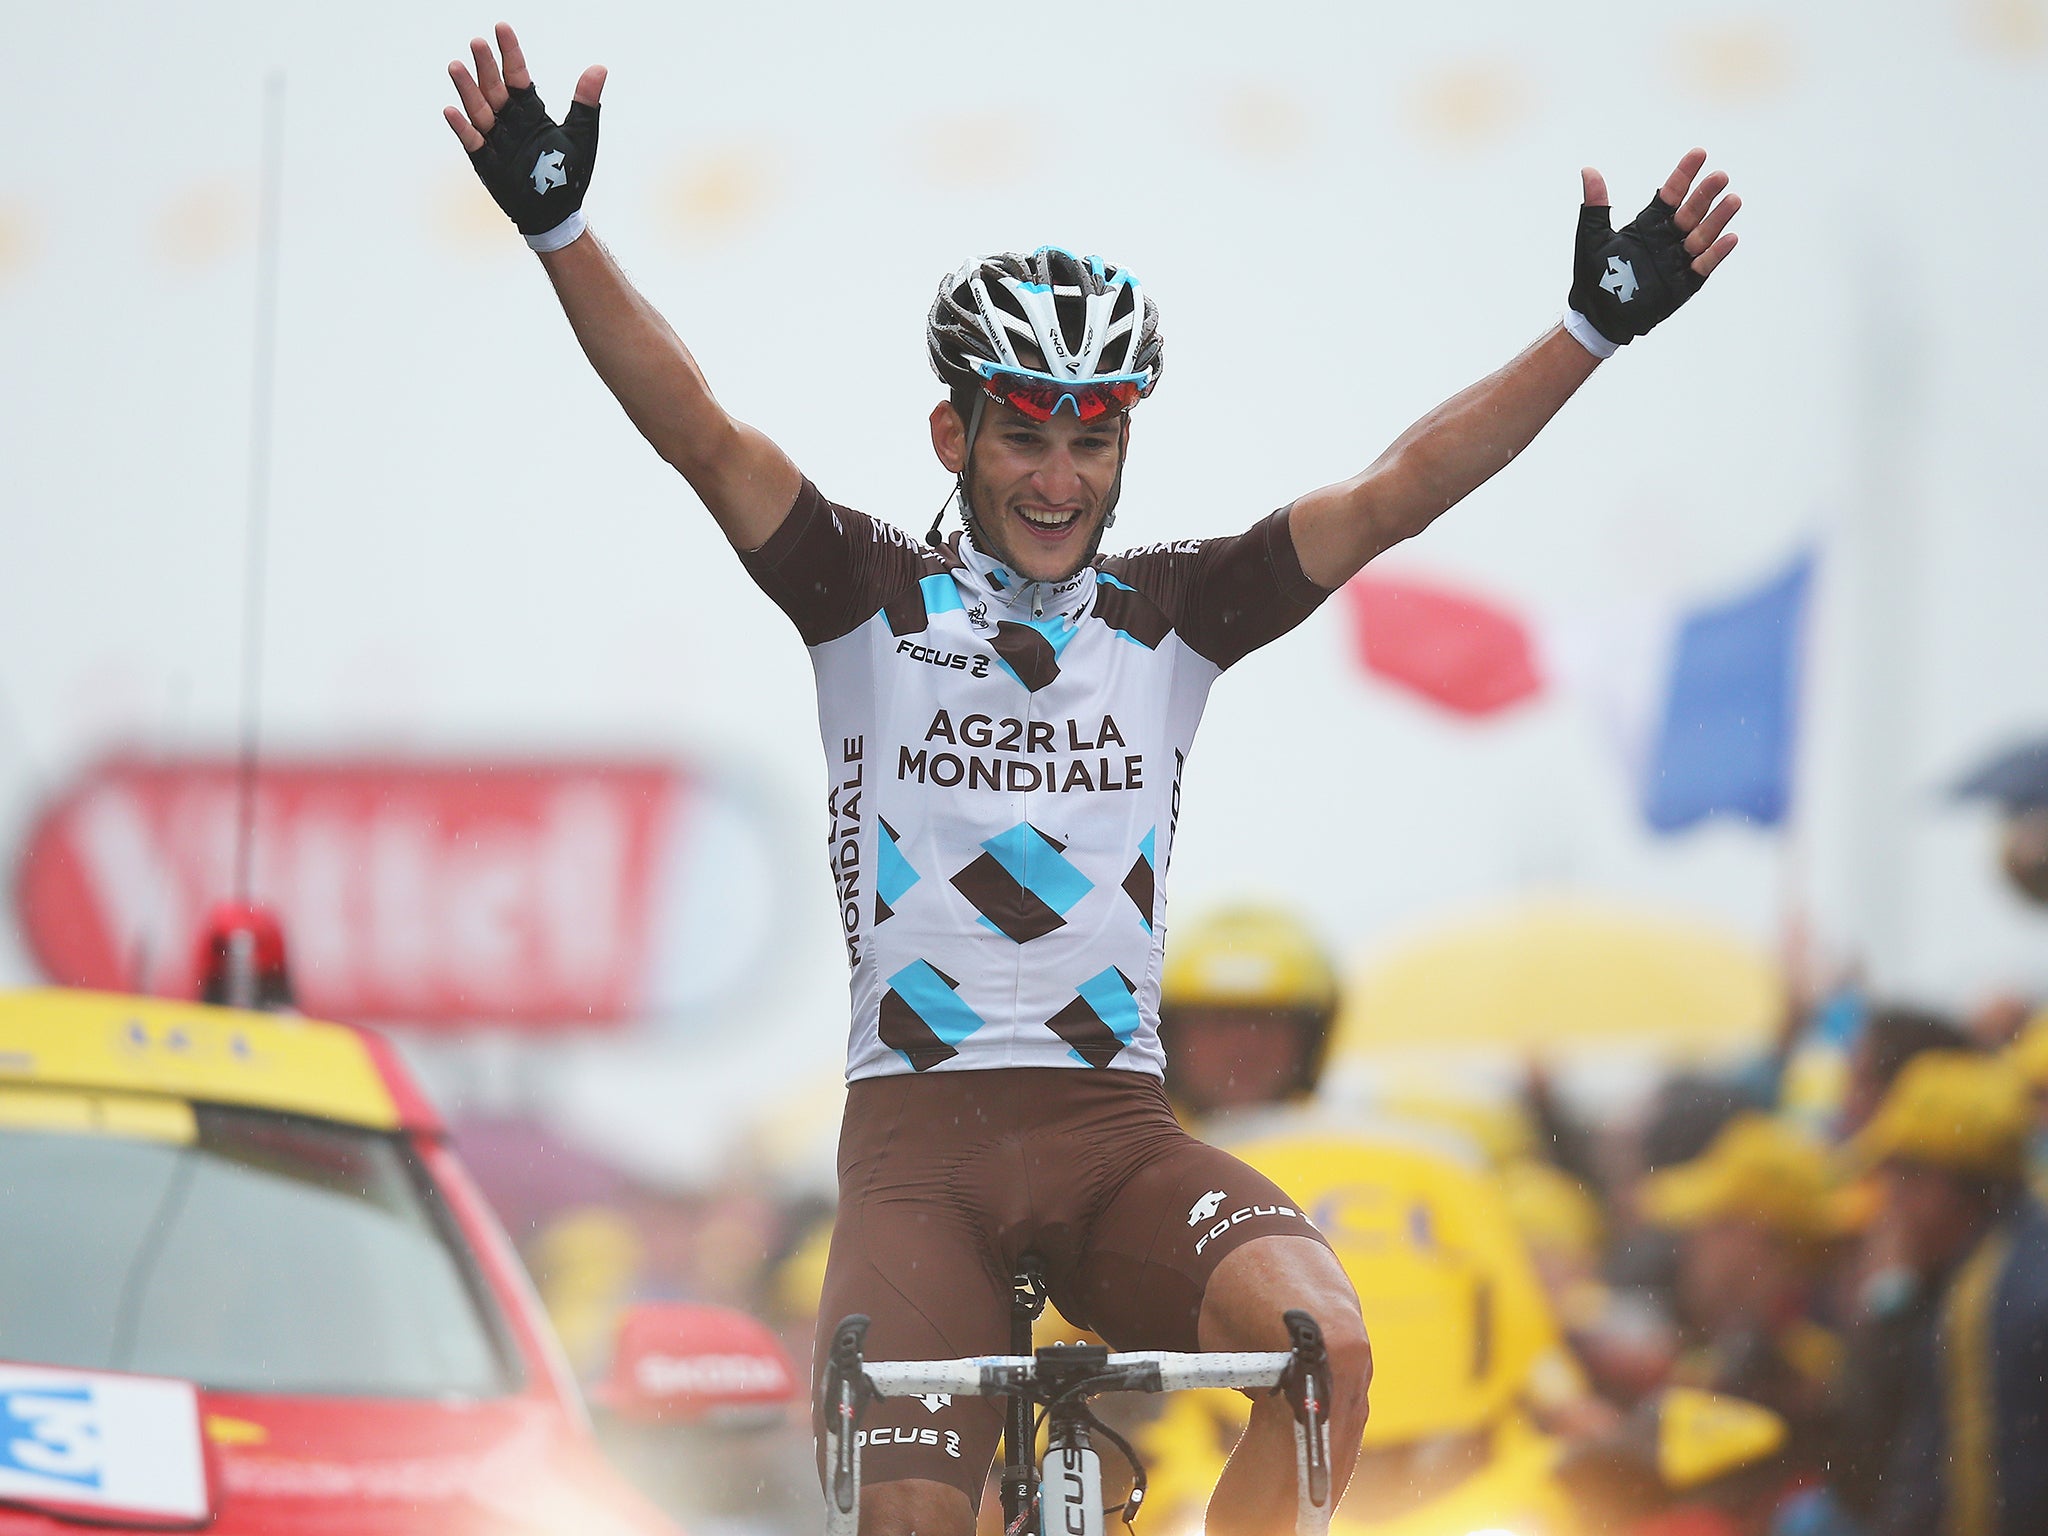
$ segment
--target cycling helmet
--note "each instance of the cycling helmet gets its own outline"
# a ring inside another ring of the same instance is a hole
[[[1338,1001],[1338,979],[1325,951],[1311,932],[1293,914],[1274,908],[1247,906],[1217,911],[1177,932],[1169,946],[1163,971],[1160,1010],[1162,1033],[1167,1049],[1167,1082],[1172,1089],[1176,1078],[1172,1040],[1174,1016],[1183,1009],[1240,1010],[1289,1019],[1305,1038],[1294,1092],[1298,1097],[1312,1092],[1322,1075]]]
[[[932,366],[947,387],[988,389],[989,373],[999,369],[1057,380],[1082,382],[1129,376],[1140,381],[1139,398],[1150,393],[1160,373],[1162,350],[1156,306],[1132,274],[1095,256],[1082,257],[1048,245],[1027,256],[1012,251],[969,261],[941,283],[927,319],[927,345]]]

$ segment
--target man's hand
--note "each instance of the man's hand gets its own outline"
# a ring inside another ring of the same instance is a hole
[[[1723,195],[1729,178],[1718,170],[1693,185],[1706,160],[1705,150],[1694,149],[1684,156],[1650,204],[1619,233],[1612,228],[1606,183],[1592,167],[1582,170],[1583,201],[1577,233],[1567,328],[1590,351],[1603,358],[1664,320],[1690,297],[1738,243],[1736,235],[1723,230],[1742,204],[1738,195]]]
[[[503,22],[494,29],[504,68],[484,38],[470,41],[475,72],[458,60],[448,67],[462,104],[443,111],[488,192],[539,252],[561,249],[583,232],[581,205],[592,174],[598,141],[599,99],[607,73],[603,66],[588,67],[579,78],[570,108],[560,126],[548,115],[535,89],[516,34]]]

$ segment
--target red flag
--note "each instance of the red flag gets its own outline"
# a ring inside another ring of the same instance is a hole
[[[1495,713],[1539,693],[1543,687],[1530,628],[1518,615],[1488,601],[1415,579],[1360,574],[1345,587],[1360,661],[1367,669],[1447,709],[1473,717]]]

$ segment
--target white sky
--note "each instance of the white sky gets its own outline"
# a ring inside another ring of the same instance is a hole
[[[1510,356],[1559,313],[1581,163],[1603,168],[1626,215],[1694,142],[1736,177],[1743,248],[1683,316],[1612,362],[1524,459],[1387,565],[1459,580],[1540,614],[1580,614],[1739,589],[1818,532],[1833,531],[1804,772],[1803,880],[1825,939],[1894,935],[1871,963],[1884,981],[1959,1002],[2012,983],[2048,988],[2048,926],[2001,889],[1988,817],[1942,804],[1936,787],[1996,744],[2048,726],[2040,437],[2045,317],[2029,254],[2048,245],[2039,181],[2048,36],[2042,0],[1612,6],[1127,3],[1045,30],[1003,7],[584,4],[518,18],[544,94],[559,108],[585,62],[612,66],[591,216],[736,410],[773,433],[831,496],[921,531],[947,487],[926,446],[921,316],[935,280],[968,253],[1056,241],[1130,264],[1162,303],[1169,370],[1141,415],[1116,540],[1231,532],[1311,486],[1354,472],[1423,409]],[[222,748],[236,732],[258,117],[265,70],[288,71],[287,198],[264,710],[270,739],[299,750],[653,749],[740,766],[807,847],[822,784],[805,655],[679,481],[642,446],[580,359],[535,263],[485,200],[442,122],[446,62],[492,15],[419,0],[335,7],[195,3],[10,6],[0,86],[13,126],[0,225],[0,820],[17,837],[39,798],[117,743]],[[1347,952],[1528,889],[1561,886],[1771,934],[1785,874],[1777,840],[1737,826],[1651,840],[1593,723],[1564,699],[1465,726],[1358,677],[1337,604],[1219,685],[1191,771],[1173,892],[1183,912],[1240,891],[1291,895]],[[823,871],[803,871],[758,1042],[836,1066],[845,996]],[[1901,673],[1869,629],[1907,625]],[[1908,366],[1874,375],[1858,359],[1882,342]],[[0,982],[28,978],[19,951],[0,945]]]

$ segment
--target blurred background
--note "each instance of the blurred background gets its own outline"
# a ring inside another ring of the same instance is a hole
[[[2024,256],[2048,240],[2038,183],[2048,31],[2044,0],[1431,6],[1133,4],[1044,24],[997,7],[593,4],[513,16],[544,97],[560,108],[583,65],[611,66],[590,220],[695,352],[726,405],[776,438],[829,496],[921,532],[948,489],[922,423],[937,395],[919,328],[934,283],[968,254],[1056,242],[1130,265],[1161,304],[1169,368],[1140,414],[1114,544],[1233,532],[1307,489],[1356,472],[1417,415],[1517,352],[1559,316],[1581,164],[1602,169],[1625,218],[1696,143],[1744,197],[1740,249],[1682,316],[1605,366],[1519,463],[1218,686],[1187,784],[1172,896],[1181,915],[1249,899],[1291,909],[1335,957],[1346,990],[1324,1096],[1362,1104],[1423,1072],[1509,1094],[1538,1047],[1559,1095],[1597,1126],[1642,1112],[1673,1070],[1725,1073],[1788,1045],[1821,998],[1903,1001],[2007,1033],[2048,990],[2048,838],[2026,748],[2048,739],[2047,526],[2035,462],[2048,326]],[[15,867],[0,978],[185,993],[201,913],[234,886],[235,777],[253,632],[262,751],[250,891],[282,912],[306,1009],[390,1028],[441,1102],[587,1372],[624,1296],[681,1295],[768,1310],[829,1200],[846,1013],[809,670],[800,643],[584,365],[538,266],[479,188],[443,122],[447,62],[496,17],[435,3],[282,6],[11,6],[0,80],[17,131],[0,209],[0,821]],[[255,395],[264,88],[284,74],[274,390]],[[273,412],[262,541],[251,550],[252,417]]]

